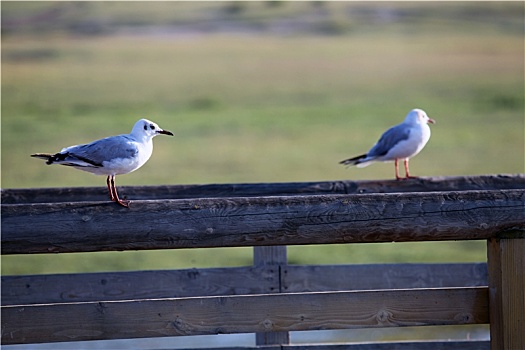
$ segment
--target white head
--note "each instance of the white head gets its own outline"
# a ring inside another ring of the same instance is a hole
[[[405,122],[411,124],[426,124],[430,123],[434,124],[435,120],[432,119],[427,116],[426,112],[420,109],[412,109],[407,115],[405,119]]]
[[[140,119],[142,120],[137,121],[132,129],[131,133],[135,138],[140,139],[145,138],[150,139],[157,135],[162,134],[173,136],[173,133],[169,131],[161,129],[157,124],[149,120],[145,119]]]

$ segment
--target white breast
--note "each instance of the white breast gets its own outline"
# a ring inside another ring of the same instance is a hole
[[[99,174],[108,175],[117,175],[126,174],[134,171],[138,169],[142,166],[148,161],[152,154],[153,148],[153,144],[150,139],[148,143],[137,143],[138,152],[135,157],[129,158],[115,158],[108,161],[103,161],[103,168],[101,168]]]
[[[412,157],[418,154],[424,147],[428,141],[430,137],[430,129],[427,124],[423,124],[416,127],[412,128],[408,139],[401,141],[391,148],[387,154],[381,158],[385,160],[403,159]]]

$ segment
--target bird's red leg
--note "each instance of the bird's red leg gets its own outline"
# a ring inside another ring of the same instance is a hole
[[[398,160],[399,159],[395,159],[395,170],[396,180],[400,180],[402,179],[399,175]]]
[[[110,199],[112,201],[116,201],[116,200],[113,194],[112,188],[110,182],[110,177],[112,176],[108,176],[107,179],[107,185],[109,193]]]
[[[112,175],[110,180],[111,182],[111,192],[113,196],[115,199],[114,201],[120,205],[124,207],[129,207],[129,201],[120,199],[118,195],[115,183],[115,177],[116,176]]]
[[[411,176],[409,172],[409,160],[407,157],[404,161],[404,162],[405,169],[406,175],[407,180],[409,178],[417,178],[417,176]]]

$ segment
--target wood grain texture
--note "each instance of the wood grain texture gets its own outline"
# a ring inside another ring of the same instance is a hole
[[[201,198],[197,199],[154,201],[134,201],[130,208],[122,208],[113,203],[83,202],[46,204],[2,205],[2,254],[14,254],[188,248],[248,246],[423,241],[487,239],[508,232],[525,234],[525,190],[499,190],[495,191],[478,191],[344,195],[319,195],[280,197]]]
[[[282,267],[287,264],[287,246],[260,246],[253,248],[254,257],[253,262],[255,266],[268,266],[272,272],[276,272],[279,277],[279,285],[277,289],[271,291],[271,293],[282,293],[281,273]],[[289,344],[290,340],[289,332],[257,332],[255,336],[256,345],[274,345]]]
[[[304,293],[182,298],[132,301],[2,306],[2,344],[50,342],[188,335],[333,329],[435,325],[478,324],[488,323],[488,289],[483,287],[468,288],[409,290]]]
[[[377,264],[355,265],[319,265],[305,266],[289,265],[282,268],[282,286],[284,292],[312,292],[346,290],[365,290],[388,289],[419,288],[470,287],[488,285],[487,266],[484,262],[473,264]]]
[[[348,343],[326,344],[307,344],[293,345],[271,346],[241,347],[229,347],[228,350],[490,350],[490,342],[477,340],[447,340],[445,341],[425,341],[427,342],[417,341],[387,342],[371,343]],[[225,348],[205,348],[208,350],[225,350]],[[189,349],[180,349],[183,350],[191,350]]]
[[[519,349],[525,349],[525,239],[489,239],[488,244],[489,278],[490,304],[490,320],[491,350],[502,349],[508,350]]]
[[[427,266],[404,264],[397,266],[287,266],[281,245],[465,239],[489,239],[489,256],[491,268],[490,296],[493,348],[525,347],[522,332],[525,309],[523,273],[525,250],[523,245],[506,246],[503,242],[525,237],[525,175],[428,178],[405,181],[347,181],[300,183],[125,187],[124,191],[133,202],[130,210],[107,203],[105,188],[2,190],[2,254],[14,254],[110,250],[255,246],[254,267],[237,268],[39,276],[15,276],[2,278],[2,301],[11,306],[2,306],[2,344],[206,334],[256,332],[260,338],[258,344],[287,343],[288,331],[303,330],[478,323],[489,322],[488,288],[457,288],[414,290],[366,290],[380,288],[480,286],[486,284],[487,270],[485,264],[472,264],[463,269],[457,264]],[[351,349],[419,349],[422,343],[387,344],[353,344]],[[434,349],[474,349],[474,342],[453,345],[435,341]],[[278,349],[323,349],[327,347],[281,345]],[[486,348],[489,342],[476,342]],[[321,292],[347,289],[355,291]]]
[[[286,246],[258,246],[253,248],[253,264],[256,266],[281,266],[287,264],[287,250]]]
[[[464,341],[428,341],[424,342],[420,341],[408,342],[389,342],[367,343],[341,344],[300,345],[283,346],[281,350],[490,350],[490,341],[472,341],[466,340]]]
[[[280,285],[278,268],[261,267],[243,267],[199,269],[92,273],[15,276],[2,276],[1,300],[3,305],[74,302],[95,301],[108,301],[141,299],[228,295],[255,294],[263,294],[279,291]]]
[[[2,276],[2,305],[98,301],[107,301],[179,297],[254,294],[263,294],[279,292],[319,292],[324,291],[390,289],[461,287],[487,286],[487,267],[485,263],[473,264],[381,264],[359,265],[326,265],[316,266],[278,265],[246,267],[147,271],[68,274],[12,276]]]
[[[455,191],[478,190],[525,189],[525,174],[501,174],[497,175],[442,177],[420,178],[403,181],[389,180],[343,181],[271,183],[217,184],[193,185],[134,186],[119,186],[119,193],[131,200],[181,199],[198,198],[246,197],[263,196],[284,196],[326,194],[356,194],[406,192]],[[107,190],[105,186],[93,187],[18,189],[2,189],[1,194],[2,204],[45,203],[70,202],[81,201],[85,202],[108,201]]]
[[[316,266],[278,265],[245,267],[119,272],[14,276],[2,276],[1,301],[3,305],[56,303],[94,301],[108,301],[179,297],[254,294],[265,294],[279,292],[310,292],[351,290],[462,287],[487,286],[487,267],[485,263],[473,264],[382,264],[360,265],[328,265]]]

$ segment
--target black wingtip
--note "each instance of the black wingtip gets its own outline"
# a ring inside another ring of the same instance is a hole
[[[362,159],[366,158],[367,155],[365,154],[359,156],[343,160],[339,162],[339,164],[348,165],[348,166],[353,165],[359,164]]]

